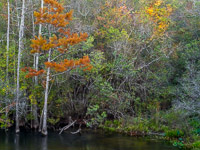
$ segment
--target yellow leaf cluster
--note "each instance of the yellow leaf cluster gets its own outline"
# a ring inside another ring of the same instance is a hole
[[[162,2],[161,0],[157,0],[155,3],[155,6],[159,6],[163,3]]]
[[[158,36],[163,35],[164,32],[168,29],[169,25],[169,19],[168,19],[172,12],[172,7],[169,5],[165,5],[163,1],[161,0],[156,0],[155,2],[148,7],[147,6],[146,12],[155,25],[154,29],[154,33],[153,36],[158,35]]]

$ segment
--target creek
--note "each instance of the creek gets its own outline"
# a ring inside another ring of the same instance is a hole
[[[73,135],[70,133],[64,132],[60,135],[56,132],[49,132],[47,137],[43,136],[39,133],[35,132],[27,132],[23,131],[18,134],[12,131],[4,132],[6,131],[0,131],[0,150],[177,150],[174,147],[160,140],[150,139],[142,137],[138,138],[119,134],[107,134],[100,132],[85,131],[80,134]]]

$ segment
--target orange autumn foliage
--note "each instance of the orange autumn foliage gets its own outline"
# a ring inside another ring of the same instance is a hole
[[[30,72],[24,77],[27,78],[28,78],[40,75],[44,73],[45,71],[43,69],[38,71],[35,70],[30,67],[27,67],[20,69],[24,72]]]
[[[72,15],[73,11],[67,12],[69,13],[64,13],[64,7],[59,3],[55,0],[47,0],[43,1],[47,4],[47,7],[45,7],[38,12],[34,12],[34,16],[36,17],[36,24],[50,24],[57,28],[58,28],[59,38],[55,35],[47,40],[48,39],[44,38],[40,35],[34,39],[31,40],[32,44],[31,45],[31,49],[32,47],[31,53],[40,53],[42,49],[43,51],[47,51],[53,48],[58,50],[58,51],[62,53],[66,52],[69,45],[74,45],[86,40],[88,36],[87,33],[80,33],[79,35],[76,33],[70,33],[70,29],[68,29],[64,28],[70,23],[68,22],[72,20]]]
[[[72,60],[64,59],[64,61],[60,63],[52,62],[45,62],[45,65],[48,69],[48,67],[52,68],[56,71],[59,72],[63,72],[68,70],[69,69],[74,69],[75,67],[79,67],[84,68],[84,71],[89,70],[93,69],[92,68],[92,65],[90,64],[90,60],[88,56],[82,56],[84,57],[77,60]]]
[[[70,29],[66,27],[72,19],[73,10],[67,13],[64,13],[64,9],[63,5],[56,0],[44,0],[45,5],[43,9],[42,7],[39,12],[34,12],[34,16],[36,17],[36,24],[47,24],[53,26],[55,30],[56,28],[57,33],[56,33],[51,37],[47,38],[40,35],[31,40],[31,44],[30,47],[32,48],[31,53],[41,53],[45,51],[53,50],[57,50],[59,53],[63,53],[67,52],[68,47],[79,43],[86,40],[88,36],[87,33],[71,33]],[[77,67],[81,67],[84,71],[93,69],[91,63],[90,65],[90,60],[88,56],[82,56],[84,57],[76,60],[70,60],[66,59],[62,62],[58,63],[54,62],[45,62],[45,65],[48,69],[49,67],[51,68],[58,72],[63,72],[68,70],[69,69],[73,69]],[[28,71],[29,72],[26,76],[26,78],[28,78],[39,75],[45,72],[44,71],[44,70],[37,71],[33,69],[29,68],[25,68],[24,71]]]

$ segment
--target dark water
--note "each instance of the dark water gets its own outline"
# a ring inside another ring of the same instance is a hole
[[[52,132],[49,133],[47,137],[42,137],[39,133],[29,132],[23,132],[17,135],[13,132],[11,132],[5,133],[4,131],[0,131],[0,150],[175,150],[175,148],[161,141],[153,140],[142,138],[138,138],[132,137],[116,134],[108,135],[108,134],[88,132],[83,132],[81,136],[79,135],[73,135],[69,133],[63,133],[62,135],[58,135],[58,133]]]

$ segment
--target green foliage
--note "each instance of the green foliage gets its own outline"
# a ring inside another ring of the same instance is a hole
[[[188,130],[189,126],[187,125],[190,123],[184,121],[189,119],[185,116],[183,111],[170,110],[172,111],[164,112],[164,114],[162,114],[163,120],[167,125],[168,126],[173,127],[171,128],[176,128],[181,129]]]
[[[109,97],[112,93],[113,89],[111,85],[111,84],[101,77],[97,78],[96,77],[95,84],[94,82],[96,90],[99,91],[99,92],[97,96],[100,95],[101,96],[101,100],[100,98],[96,97],[97,101],[98,99],[100,100],[108,101],[109,99]]]
[[[184,143],[182,142],[184,141],[175,141],[174,143],[173,141],[173,146],[177,147],[181,149],[185,147]]]
[[[170,130],[165,133],[165,136],[171,138],[179,138],[184,136],[184,135],[183,131],[175,129],[174,130]]]
[[[191,119],[190,122],[191,127],[193,127],[193,131],[191,131],[195,134],[200,135],[200,119],[196,117],[195,117]]]
[[[197,141],[193,143],[192,146],[192,147],[198,149],[196,148],[200,148],[200,141]]]
[[[108,44],[114,42],[125,40],[129,38],[127,31],[124,29],[123,29],[120,31],[119,29],[112,27],[110,27],[106,32],[105,34],[104,32],[105,39]]]
[[[104,124],[105,127],[108,127],[112,125],[112,121],[110,120],[106,120]]]
[[[55,118],[57,119],[52,118],[48,118],[47,121],[52,125],[54,125],[60,121],[60,118]]]
[[[148,133],[150,131],[148,125],[148,120],[142,120],[139,118],[127,118],[131,120],[123,119],[119,120],[107,121],[103,124],[103,128],[110,131],[111,129],[111,131],[122,132],[132,135],[144,135]]]
[[[99,105],[93,105],[89,107],[88,107],[86,115],[90,116],[91,119],[88,123],[87,121],[87,126],[92,127],[96,127],[102,124],[105,120],[107,116],[106,112],[105,111],[101,112],[100,112],[99,108],[100,109]]]
[[[91,48],[95,46],[93,45],[94,39],[94,38],[95,37],[91,36],[86,40],[88,41],[84,42],[84,45],[82,47],[83,51],[91,49]]]
[[[14,121],[9,118],[4,114],[1,114],[0,112],[1,117],[0,115],[0,129],[7,129],[13,125]]]
[[[106,63],[105,65],[105,57],[103,52],[99,51],[92,51],[89,56],[90,56],[91,60],[91,64],[93,65],[93,69],[91,71],[92,74],[91,77],[94,77],[99,74],[106,69],[107,65]]]

